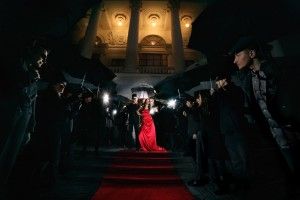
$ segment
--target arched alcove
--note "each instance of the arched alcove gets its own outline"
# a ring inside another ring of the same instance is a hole
[[[149,35],[145,37],[141,40],[140,45],[142,47],[147,47],[162,48],[166,48],[166,44],[165,40],[161,37],[157,35]]]

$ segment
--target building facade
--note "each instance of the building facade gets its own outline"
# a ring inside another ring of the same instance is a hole
[[[128,87],[132,87],[141,82],[145,82],[149,84],[153,84],[171,74],[182,72],[188,66],[193,63],[205,58],[201,53],[187,48],[188,43],[192,28],[191,24],[196,17],[202,12],[206,5],[200,1],[158,0],[104,0],[101,4],[97,5],[88,12],[85,18],[81,19],[76,26],[73,35],[73,42],[81,46],[83,56],[90,57],[95,53],[102,62],[116,73],[119,76],[114,80],[120,88],[119,91],[123,96],[130,96],[121,91],[123,87],[128,92]]]

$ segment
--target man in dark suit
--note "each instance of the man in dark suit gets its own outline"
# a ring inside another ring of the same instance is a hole
[[[248,154],[246,146],[246,141],[245,137],[247,124],[243,112],[243,107],[244,97],[242,89],[233,84],[230,80],[229,76],[225,74],[218,77],[216,83],[218,88],[214,94],[218,108],[220,131],[224,138],[224,143],[230,159],[233,177],[236,185],[239,186],[246,186],[248,179]]]
[[[138,98],[136,94],[132,94],[132,102],[126,106],[126,107],[128,114],[128,129],[129,137],[128,135],[130,145],[133,146],[134,142],[133,135],[133,130],[135,133],[135,144],[136,150],[139,150],[140,146],[138,136],[139,132],[140,120],[139,116],[137,113],[137,111],[140,107],[138,103]]]

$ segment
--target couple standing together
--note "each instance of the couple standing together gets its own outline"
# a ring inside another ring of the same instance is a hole
[[[128,121],[129,123],[129,130],[130,138],[132,138],[132,133],[134,128],[136,138],[136,142],[135,140],[137,150],[146,151],[166,151],[165,149],[157,145],[156,140],[156,131],[154,122],[152,117],[150,113],[151,106],[150,99],[148,98],[144,100],[141,104],[139,102],[136,94],[132,94],[132,102],[128,105],[127,106],[129,117]]]

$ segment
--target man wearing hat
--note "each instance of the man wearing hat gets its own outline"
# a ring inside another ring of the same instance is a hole
[[[230,77],[228,73],[223,73],[218,76],[216,80],[217,90],[214,92],[213,97],[216,103],[219,119],[219,123],[220,131],[223,136],[224,140],[225,148],[229,156],[231,165],[231,173],[234,179],[233,178],[234,189],[245,189],[248,185],[249,172],[248,159],[248,152],[246,147],[246,143],[245,134],[247,130],[247,123],[243,113],[244,95],[242,89],[231,82]]]
[[[0,93],[0,130],[1,134],[0,139],[0,189],[6,182],[15,163],[18,154],[22,146],[25,135],[27,131],[33,131],[34,127],[34,121],[35,103],[37,95],[37,82],[40,78],[39,70],[41,69],[46,60],[48,54],[47,50],[35,41],[35,42],[26,49],[19,61],[15,66],[9,66],[8,75],[2,78],[5,80],[5,84],[1,85],[4,89]]]
[[[247,102],[245,103],[249,110],[252,110],[251,114],[255,119],[257,125],[258,123],[259,128],[265,127],[267,129],[259,131],[263,134],[265,130],[269,130],[280,150],[291,172],[296,172],[297,168],[296,159],[294,158],[292,146],[288,142],[284,129],[284,125],[279,113],[278,107],[276,100],[278,93],[278,73],[276,73],[274,66],[271,62],[266,59],[271,49],[268,45],[265,45],[252,36],[248,36],[244,37],[241,37],[233,47],[230,52],[234,57],[234,64],[238,67],[239,71],[232,76],[232,80],[243,89],[247,97]]]

